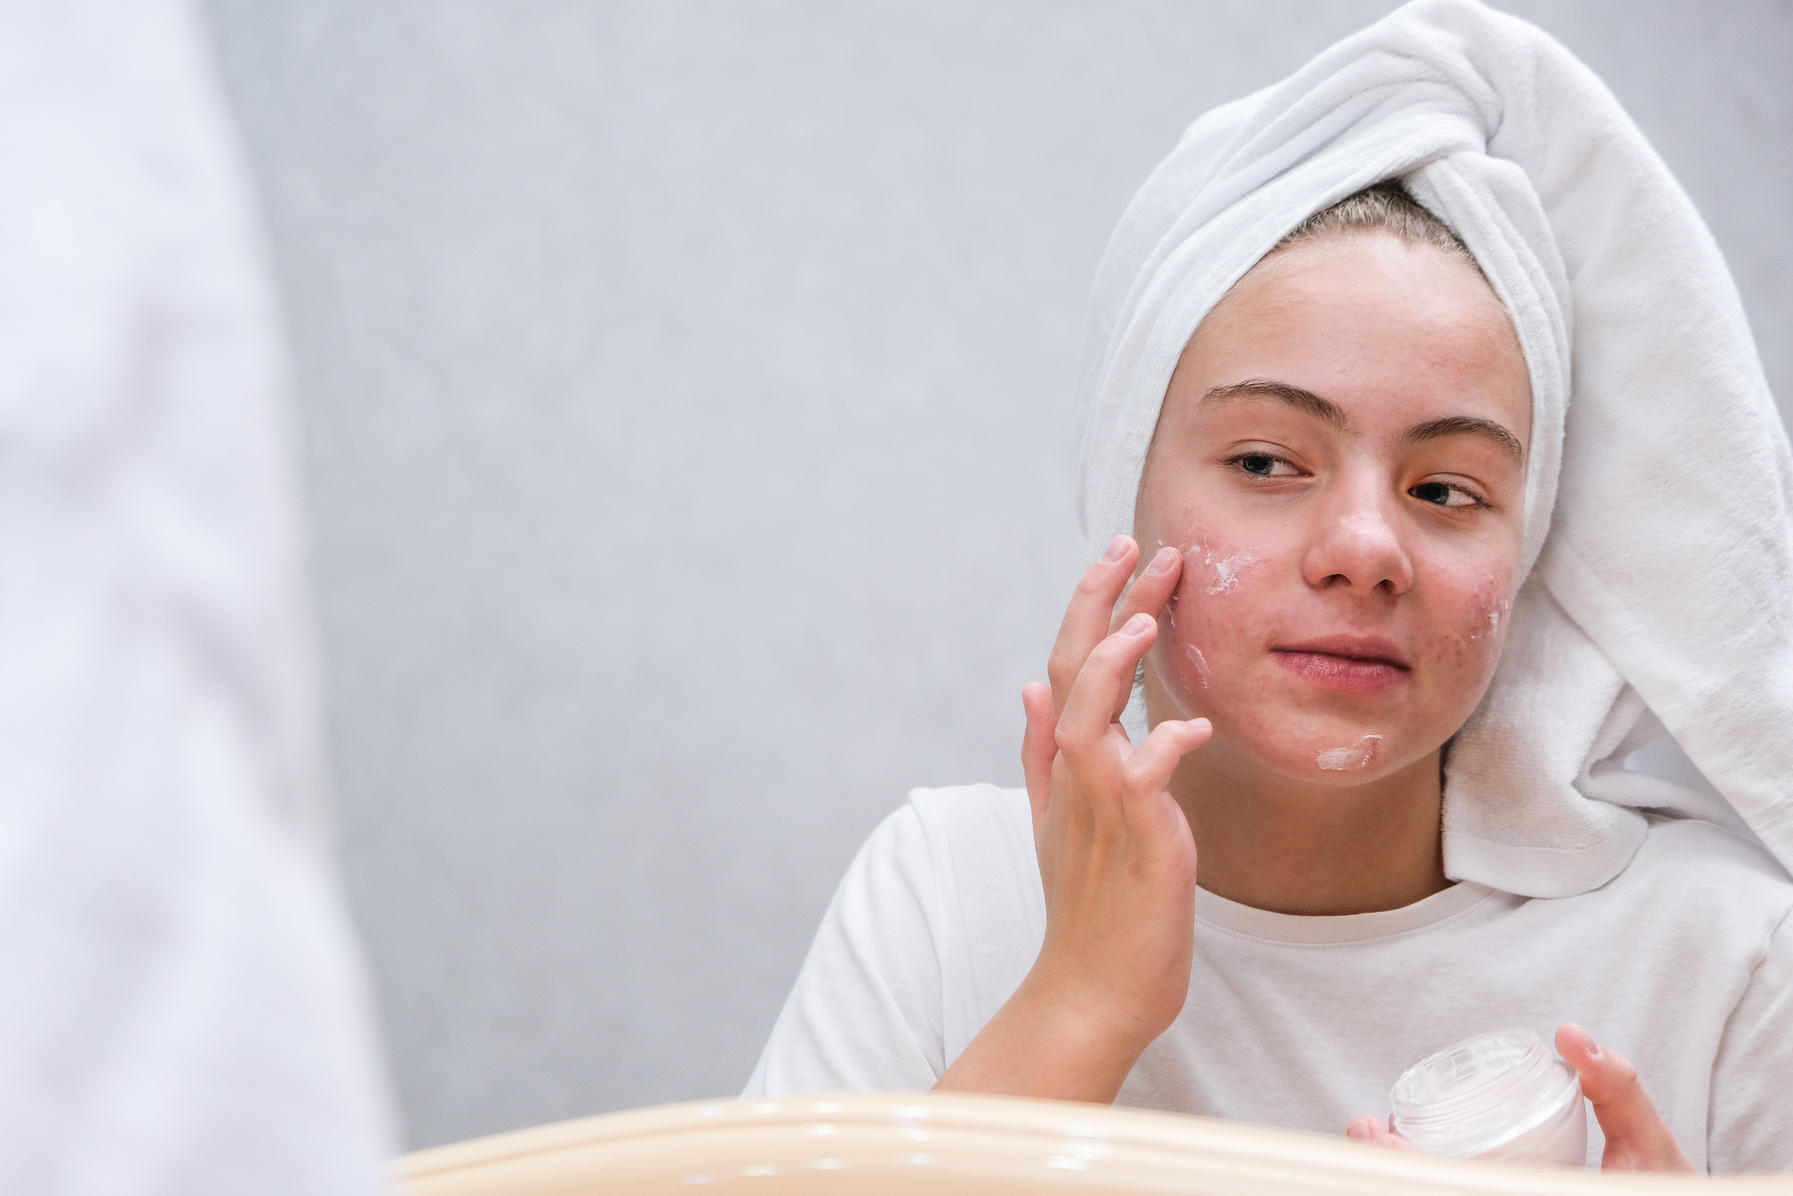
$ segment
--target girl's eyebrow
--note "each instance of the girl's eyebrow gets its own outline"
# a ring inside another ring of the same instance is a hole
[[[1422,423],[1408,430],[1403,439],[1410,444],[1440,438],[1464,434],[1483,437],[1495,442],[1509,454],[1516,464],[1524,464],[1525,448],[1513,433],[1495,421],[1477,417],[1451,416]]]
[[[1220,403],[1241,398],[1259,397],[1279,400],[1340,430],[1345,430],[1349,424],[1348,417],[1342,408],[1332,402],[1305,389],[1290,384],[1263,379],[1248,379],[1237,383],[1212,387],[1204,394],[1204,402]]]
[[[1237,383],[1212,387],[1204,394],[1204,402],[1222,403],[1242,398],[1269,398],[1285,403],[1342,431],[1349,429],[1349,418],[1343,409],[1329,400],[1298,386],[1266,379],[1248,379]],[[1517,463],[1524,464],[1525,447],[1511,431],[1493,420],[1467,416],[1449,416],[1416,425],[1405,433],[1403,440],[1410,444],[1457,435],[1479,436],[1495,442]]]

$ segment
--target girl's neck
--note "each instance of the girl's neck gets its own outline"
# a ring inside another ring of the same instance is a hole
[[[1320,785],[1276,775],[1217,738],[1184,759],[1170,787],[1188,819],[1197,847],[1197,880],[1202,888],[1240,904],[1286,914],[1337,915],[1396,909],[1448,888],[1442,861],[1440,756],[1437,751],[1398,773],[1356,788]]]

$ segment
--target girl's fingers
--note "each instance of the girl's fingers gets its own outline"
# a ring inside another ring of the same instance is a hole
[[[1160,548],[1147,564],[1140,576],[1134,580],[1116,606],[1108,628],[1110,634],[1119,630],[1133,614],[1143,612],[1156,617],[1165,607],[1175,590],[1180,576],[1183,562],[1181,553],[1173,547],[1165,546]]]
[[[1055,709],[1061,712],[1087,657],[1106,636],[1113,609],[1126,586],[1137,557],[1137,546],[1130,536],[1116,536],[1100,559],[1090,566],[1079,583],[1068,606],[1048,662],[1047,670]]]
[[[1162,793],[1168,788],[1171,776],[1183,756],[1205,744],[1212,735],[1212,723],[1205,718],[1193,720],[1166,720],[1158,724],[1135,749],[1122,767],[1124,794],[1131,799],[1149,798]]]
[[[1349,1138],[1371,1145],[1417,1153],[1417,1147],[1373,1116],[1363,1115],[1352,1121],[1345,1132]]]
[[[1058,749],[1054,737],[1057,719],[1049,686],[1033,680],[1023,687],[1022,698],[1027,720],[1021,752],[1025,781],[1035,823],[1044,818],[1050,797],[1052,766]]]
[[[1640,1082],[1635,1067],[1620,1053],[1600,1048],[1580,1025],[1566,1022],[1555,1035],[1556,1050],[1578,1075],[1583,1095],[1589,1100],[1606,1141],[1602,1167],[1606,1170],[1631,1170],[1691,1172],[1693,1168]]]
[[[1061,700],[1055,742],[1074,762],[1102,742],[1131,689],[1135,669],[1156,637],[1156,622],[1148,615],[1140,612],[1114,634],[1100,641],[1088,654],[1067,695]]]

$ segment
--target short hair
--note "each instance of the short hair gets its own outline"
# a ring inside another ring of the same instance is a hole
[[[1382,231],[1409,246],[1429,246],[1459,258],[1482,272],[1469,248],[1446,223],[1416,201],[1398,178],[1390,178],[1358,191],[1307,217],[1276,244],[1272,253],[1304,241]]]

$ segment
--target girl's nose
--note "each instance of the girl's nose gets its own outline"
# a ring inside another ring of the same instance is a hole
[[[1331,497],[1335,500],[1318,504],[1313,513],[1317,521],[1301,569],[1308,584],[1321,588],[1340,586],[1366,594],[1381,589],[1394,596],[1406,592],[1413,584],[1413,567],[1402,542],[1392,501],[1365,488],[1355,493],[1342,490]]]

